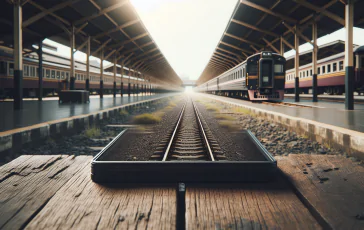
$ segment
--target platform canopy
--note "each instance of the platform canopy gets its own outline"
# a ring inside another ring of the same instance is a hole
[[[344,53],[345,49],[345,42],[341,40],[337,40],[332,42],[331,42],[318,46],[318,48],[317,59],[320,60],[330,56],[336,55],[342,53]],[[300,66],[303,66],[312,62],[312,49],[310,49],[299,53],[299,59]],[[294,67],[294,63],[295,55],[291,55],[291,56],[286,57],[287,62],[286,64],[286,68],[287,70],[295,68]],[[356,50],[359,46],[354,44],[352,49]]]
[[[315,21],[317,25],[317,36],[320,37],[331,33],[345,26],[345,5],[349,0],[269,0],[239,0],[235,8],[226,28],[220,40],[217,45],[213,54],[198,80],[199,85],[213,78],[246,59],[247,57],[263,50],[269,50],[277,53],[281,53],[281,36],[283,41],[284,46],[289,48],[283,51],[294,49],[294,34],[297,30],[300,45],[312,41],[312,25]],[[364,28],[364,1],[358,0],[352,0],[354,3],[354,27]]]
[[[73,28],[75,31],[75,47],[79,50],[86,53],[87,41],[89,36],[91,40],[91,56],[100,57],[100,51],[103,47],[105,60],[114,62],[114,55],[116,55],[117,63],[121,64],[124,59],[126,67],[134,69],[136,66],[139,71],[154,77],[164,82],[175,85],[180,85],[182,82],[170,65],[149,33],[129,0],[24,0],[22,9],[23,11],[23,45],[24,49],[31,49],[32,45],[39,43],[41,39],[48,38],[67,46],[70,47],[70,33]],[[0,44],[12,47],[13,43],[13,3],[20,0],[8,0],[0,6]]]

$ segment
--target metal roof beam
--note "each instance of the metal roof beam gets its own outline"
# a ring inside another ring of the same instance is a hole
[[[104,32],[97,34],[92,37],[97,38],[98,38],[109,34],[125,28],[135,24],[141,21],[138,19],[134,20],[133,20],[125,23],[114,28]]]
[[[105,48],[108,43],[111,42],[112,39],[111,38],[109,39],[105,42],[99,46],[99,48],[95,51],[91,53],[91,56],[93,56],[97,53],[102,49]]]
[[[269,14],[279,18],[285,21],[286,21],[297,24],[297,20],[294,19],[288,16],[283,15],[279,13],[273,11],[269,9],[254,3],[246,0],[240,0],[240,3],[251,7]]]
[[[217,51],[215,51],[215,54],[225,57],[234,61],[238,63],[240,63],[240,61],[236,58],[230,56]]]
[[[136,60],[134,59],[142,57],[148,54],[157,50],[159,49],[156,47],[143,53],[139,55],[132,60]]]
[[[112,50],[108,55],[104,57],[104,60],[107,60],[110,56],[116,52],[116,50]]]
[[[114,24],[114,26],[119,27],[119,24],[112,18],[107,14],[109,13],[104,13],[104,15],[110,22]],[[102,8],[93,0],[89,0],[98,10],[102,11]],[[131,38],[122,28],[117,29],[124,34],[128,39],[132,39]],[[143,51],[143,49],[139,47],[139,45],[134,41],[132,41],[139,49]]]
[[[51,13],[66,7],[66,6],[71,5],[81,0],[69,0],[63,2],[48,9],[43,10],[38,14],[31,17],[23,22],[23,28],[27,27],[28,26],[42,18]]]
[[[292,49],[295,50],[295,47],[292,45],[282,37],[282,39],[283,43],[284,43]]]
[[[304,0],[292,0],[295,2],[305,7],[315,11],[316,13],[320,13],[326,16],[344,26],[345,26],[345,20],[337,15],[330,12],[325,9],[321,8],[310,3]]]
[[[221,65],[226,67],[231,68],[230,63],[227,63],[223,61],[218,59],[214,59],[212,56],[209,62],[210,64],[210,62],[213,63]]]
[[[234,61],[220,56],[215,56],[217,55],[213,56],[213,58],[221,60],[225,62],[227,62],[233,65],[234,66],[238,64],[234,62],[236,61]]]
[[[267,30],[261,29],[253,25],[234,19],[231,19],[231,21],[237,24],[241,25],[250,29],[252,29],[262,33],[267,34],[271,36],[276,37],[280,35],[274,33]]]
[[[212,56],[214,57],[210,58],[216,61],[223,62],[225,63],[232,68],[233,67],[235,66],[235,63],[231,61],[221,58],[217,56]]]
[[[289,32],[290,30],[293,34],[297,33],[297,35],[307,42],[311,44],[312,45],[314,45],[312,41],[302,34],[302,32],[298,29],[300,28],[295,29],[286,23],[283,23],[283,25],[289,29]]]
[[[252,53],[254,52],[244,49],[241,48],[230,44],[222,41],[220,41],[220,44],[222,44],[229,47],[233,48],[242,52],[248,53]]]
[[[112,49],[119,46],[123,46],[128,43],[133,42],[134,42],[134,41],[149,35],[149,34],[150,33],[146,32],[142,34],[141,34],[126,41],[115,44],[108,47],[106,47]]]
[[[218,47],[215,49],[219,50],[224,51],[222,52],[228,53],[235,56],[239,61],[242,61],[241,56],[238,55],[240,54],[235,53],[225,49]]]
[[[227,36],[231,37],[235,39],[249,44],[254,45],[261,47],[263,47],[263,45],[253,42],[250,41],[243,38],[241,38],[231,34],[225,32],[224,34]]]
[[[99,12],[90,16],[87,16],[80,19],[74,22],[74,24],[80,24],[86,21],[89,21],[105,14],[111,11],[121,7],[125,5],[130,2],[128,0],[124,0],[126,1],[119,2],[104,9],[100,10],[99,11]]]
[[[127,50],[126,50],[122,53],[120,54],[123,55],[124,55],[128,53],[133,52],[139,49],[140,48],[135,48]],[[139,46],[142,48],[143,48],[150,45],[154,43],[154,41],[152,41],[147,43],[146,43],[142,45]]]
[[[280,52],[274,45],[264,38],[263,37],[263,41],[266,42],[267,45],[273,49],[276,53],[280,53]]]

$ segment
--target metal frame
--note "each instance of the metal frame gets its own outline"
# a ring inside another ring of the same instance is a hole
[[[102,157],[110,151],[116,143],[123,140],[124,135],[127,135],[128,130],[124,130],[116,137],[99,153],[95,156],[91,164],[91,177],[94,182],[101,183],[156,183],[187,182],[239,182],[268,181],[273,179],[278,171],[277,167],[277,163],[273,156],[271,155],[251,132],[247,131],[250,139],[255,145],[260,154],[265,157],[266,161],[217,161],[211,162],[197,161],[131,161],[103,161]]]

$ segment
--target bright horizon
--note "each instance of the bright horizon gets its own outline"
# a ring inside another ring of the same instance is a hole
[[[225,0],[221,1],[201,0],[130,0],[150,34],[172,67],[181,78],[187,77],[193,80],[197,80],[206,66],[216,47],[227,25],[236,4],[238,0]],[[318,39],[318,45],[325,44],[337,40],[345,40],[345,28]],[[360,45],[364,45],[364,29],[354,28],[354,44]],[[60,54],[70,58],[70,48],[46,39],[47,43],[57,46]],[[75,58],[81,60],[86,60],[86,55],[81,52],[75,52]],[[300,46],[300,52],[312,49],[311,44],[304,44]],[[290,51],[285,53],[285,57],[293,55],[296,51]],[[99,58],[91,57],[90,59],[99,61]],[[108,61],[103,64],[110,64]]]

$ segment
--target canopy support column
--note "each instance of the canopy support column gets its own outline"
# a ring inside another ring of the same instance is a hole
[[[284,45],[282,35],[280,38],[280,55],[284,56],[282,55],[284,55]]]
[[[299,102],[300,101],[299,94],[299,38],[297,32],[297,27],[295,27],[295,32],[294,36],[295,44],[295,52],[296,50],[295,59],[295,93],[295,102]]]
[[[354,97],[353,93],[354,89],[354,82],[353,49],[353,29],[354,13],[353,8],[354,10],[354,1],[352,0],[348,0],[345,6],[345,29],[346,33],[345,52],[345,73],[346,71],[345,78],[345,109],[349,110],[353,110],[354,108]]]
[[[90,89],[90,48],[91,50],[90,36],[88,36],[87,41],[87,45],[86,62],[86,87],[85,87],[88,92]]]
[[[313,102],[317,102],[318,101],[318,97],[317,78],[317,55],[318,51],[317,40],[317,24],[315,21],[312,25],[312,37],[313,43],[312,62],[312,70],[313,74],[312,79],[312,100]]]
[[[102,97],[103,99],[103,65],[104,53],[104,49],[102,48],[100,52],[100,90],[99,88],[100,92],[99,94],[101,99]]]
[[[14,16],[13,14],[14,20],[14,51],[13,49],[14,55],[14,77],[13,81],[14,87],[14,108],[15,110],[19,110],[23,108],[23,56],[22,51],[23,47],[22,34],[22,5],[21,1],[14,1]]]
[[[42,51],[43,45],[43,39],[40,39],[39,45],[38,48],[38,101],[42,101],[43,95],[43,49]]]
[[[115,99],[116,95],[116,90],[117,92],[116,83],[116,63],[117,61],[116,54],[114,54],[114,60],[113,73],[114,77],[113,75],[114,79],[113,92],[113,96]]]
[[[75,27],[72,25],[71,29],[70,40],[71,55],[70,60],[71,61],[70,66],[70,79],[67,79],[67,85],[69,82],[69,88],[70,90],[74,90],[75,88],[75,61],[74,57],[75,43]]]

